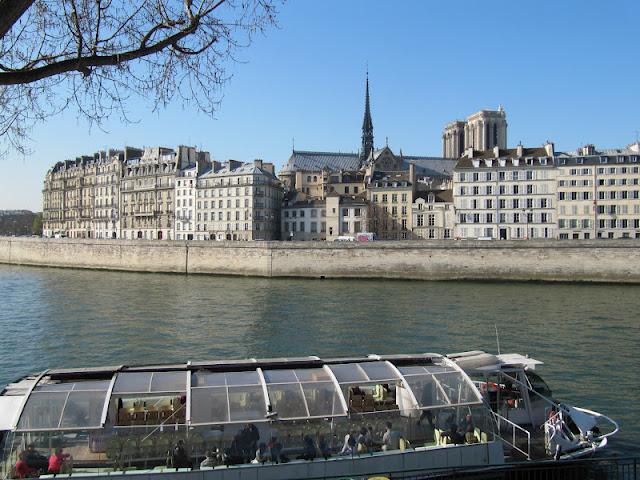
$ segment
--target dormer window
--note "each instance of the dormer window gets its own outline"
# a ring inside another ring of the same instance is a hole
[[[637,163],[637,156],[631,156],[630,159],[631,162],[633,163]]]
[[[429,194],[428,197],[428,203],[434,203],[434,200],[435,198],[433,194]]]
[[[583,164],[584,162],[584,158],[578,158],[577,160],[577,164]]]
[[[518,167],[519,165],[520,159],[518,158],[512,158],[512,163],[514,167]]]
[[[473,158],[472,163],[474,168],[478,168],[480,164],[480,160],[474,159]]]
[[[493,159],[486,159],[485,161],[485,165],[488,167],[492,167],[493,165]]]
[[[506,160],[505,158],[501,158],[497,161],[499,161],[499,166],[501,167],[505,167],[506,165]]]
[[[625,163],[623,162],[627,159],[626,158],[625,156],[619,156],[617,159],[618,163]]]
[[[540,158],[539,161],[540,165],[546,166],[547,165],[548,159],[546,158]]]
[[[604,164],[608,162],[608,157],[604,156],[601,156],[600,159],[600,163]]]

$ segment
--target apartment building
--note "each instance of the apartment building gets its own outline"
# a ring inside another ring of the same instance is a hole
[[[195,240],[274,240],[280,237],[280,211],[283,195],[281,183],[275,175],[273,164],[256,160],[251,163],[244,163],[229,159],[222,168],[212,170],[197,177],[196,223]]]
[[[412,224],[411,228],[413,237],[417,239],[452,239],[455,226],[455,212],[453,200],[453,190],[447,190],[435,189],[433,190],[420,190],[416,192],[414,202],[412,206]]]
[[[98,152],[95,166],[94,209],[92,219],[92,228],[96,238],[103,239],[116,239],[121,237],[120,228],[119,210],[120,194],[120,184],[122,173],[122,164],[124,157],[124,151],[118,151],[110,150],[106,152]]]
[[[557,169],[558,239],[619,238],[640,238],[640,151],[640,143],[635,143],[625,148],[597,150],[594,145],[587,145],[573,152],[559,154],[557,158]]]
[[[496,147],[492,150],[480,151],[469,149],[459,161],[454,170],[454,206],[456,214],[456,225],[454,234],[456,238],[492,238],[505,239],[554,238],[556,234],[556,173],[553,143],[548,143],[541,148],[524,148],[521,144],[513,149],[501,149]]]
[[[152,147],[143,149],[140,156],[132,156],[124,160],[123,169],[123,177],[121,183],[121,226],[122,238],[127,239],[172,240],[174,235],[175,197],[175,181],[178,170],[178,157],[176,151],[170,148],[160,147]]]

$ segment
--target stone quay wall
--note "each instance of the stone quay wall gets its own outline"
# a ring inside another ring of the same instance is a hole
[[[22,265],[190,274],[233,275],[267,277],[351,278],[439,280],[545,281],[640,283],[640,240],[588,240],[468,241],[336,242],[201,242],[126,240],[95,240],[0,237],[0,263]]]

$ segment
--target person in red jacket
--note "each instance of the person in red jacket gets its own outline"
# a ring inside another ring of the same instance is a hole
[[[15,465],[15,473],[18,478],[23,479],[28,478],[36,476],[37,471],[29,467],[25,459],[25,452],[21,452],[19,455],[18,460]]]
[[[55,453],[51,455],[49,459],[48,472],[50,474],[56,474],[61,473],[62,468],[65,464],[66,461],[70,458],[70,454],[64,454],[62,448],[58,447],[55,451]]]

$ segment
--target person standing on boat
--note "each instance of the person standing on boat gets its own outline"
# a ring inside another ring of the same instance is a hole
[[[400,450],[400,440],[403,436],[397,431],[392,429],[392,423],[387,421],[385,425],[386,429],[385,433],[383,436],[383,444],[382,448],[384,451],[395,450]]]
[[[172,452],[172,468],[191,468],[192,466],[191,460],[185,448],[184,443],[181,438],[177,443]]]
[[[65,467],[69,468],[69,463],[71,460],[71,455],[67,453],[63,453],[63,448],[58,447],[52,455],[50,456],[48,466],[48,474],[56,474],[63,473],[62,471]]]
[[[351,455],[355,454],[356,442],[356,435],[355,430],[351,432],[347,432],[344,439],[344,443],[340,455]]]

